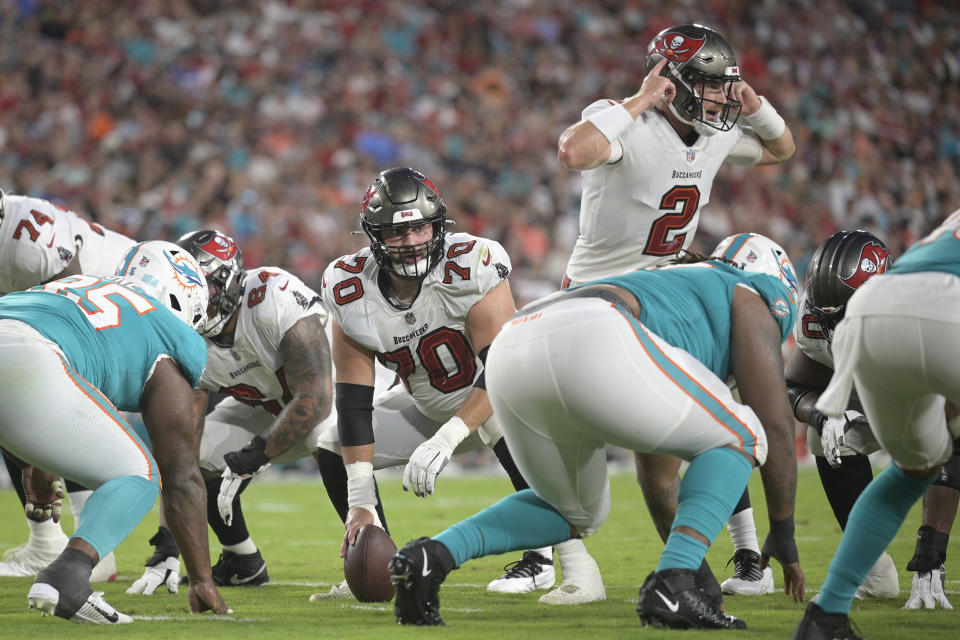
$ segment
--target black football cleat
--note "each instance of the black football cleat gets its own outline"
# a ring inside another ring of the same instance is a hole
[[[396,586],[395,612],[396,620],[400,624],[434,626],[445,625],[439,613],[439,588],[448,573],[455,568],[455,563],[448,549],[441,543],[426,537],[422,537],[409,542],[393,556],[388,567],[391,573],[391,582]]]
[[[212,568],[213,581],[218,586],[260,586],[270,582],[265,562],[262,557],[259,550],[251,554],[238,554],[224,549],[218,561]]]
[[[685,569],[666,569],[659,572],[650,573],[640,589],[637,605],[637,612],[644,626],[660,626],[678,629],[696,628],[701,629],[746,629],[746,624],[740,619],[720,611],[712,601],[708,599],[697,585],[697,570]]]
[[[793,640],[865,640],[858,633],[854,632],[851,621],[847,615],[838,613],[826,613],[816,602],[810,602],[807,607],[804,616],[798,624],[793,635]]]

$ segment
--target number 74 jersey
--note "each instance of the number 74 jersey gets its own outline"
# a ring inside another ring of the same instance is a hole
[[[490,291],[507,279],[512,267],[507,253],[499,243],[463,233],[446,235],[443,257],[422,282],[420,291],[410,308],[402,309],[390,303],[378,284],[380,269],[369,248],[333,261],[324,272],[322,295],[327,310],[348,336],[376,354],[378,360],[399,375],[420,411],[435,421],[444,422],[458,410],[469,392],[482,366],[468,335],[466,321],[470,309]]]

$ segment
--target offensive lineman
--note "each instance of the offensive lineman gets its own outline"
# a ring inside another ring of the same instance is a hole
[[[646,63],[647,75],[637,93],[621,101],[601,98],[583,110],[582,119],[562,132],[558,145],[558,160],[566,169],[583,172],[579,236],[568,264],[562,287],[663,264],[679,250],[691,247],[703,207],[708,204],[714,180],[722,164],[766,165],[786,162],[796,150],[791,131],[772,105],[742,78],[732,46],[717,32],[699,24],[683,24],[664,29],[650,41]],[[636,454],[637,470],[648,508],[662,538],[666,540],[676,509],[679,459],[655,454]],[[751,511],[747,511],[728,522],[735,549],[748,549],[750,562],[737,563],[737,586],[726,585],[733,592],[751,593],[763,591],[741,579],[756,578],[772,586],[772,575],[761,558]],[[783,567],[789,581],[800,579],[798,561]],[[771,523],[771,530],[782,530],[784,523]]]
[[[912,506],[940,476],[941,466],[955,452],[960,432],[960,422],[945,420],[945,403],[960,405],[960,385],[955,364],[960,356],[960,239],[960,211],[956,211],[932,232],[909,248],[886,274],[873,277],[854,292],[846,306],[844,318],[833,334],[832,349],[836,371],[814,407],[828,417],[844,417],[854,385],[874,436],[894,461],[857,497],[817,602],[809,604],[792,637],[799,640],[860,638],[852,629],[848,615],[857,589],[895,535]]]
[[[71,275],[82,274],[108,276],[113,274],[122,257],[135,241],[82,218],[74,212],[42,199],[0,192],[0,296]],[[30,534],[26,544],[8,551],[0,564],[0,577],[33,577],[64,549],[68,541],[59,523],[51,519],[41,522],[28,519]],[[78,526],[83,505],[92,492],[68,479],[66,483],[75,522]],[[112,581],[116,575],[116,559],[111,551],[97,566],[91,576],[91,581]],[[13,484],[22,504],[26,499],[20,481],[20,472],[15,463],[4,455]]]
[[[795,328],[797,348],[787,365],[787,381],[795,416],[809,425],[807,436],[824,489],[839,524],[844,531],[855,501],[874,478],[868,455],[881,449],[854,397],[844,418],[827,417],[813,407],[835,371],[832,343],[835,328],[843,318],[850,296],[870,278],[888,271],[891,261],[885,244],[867,231],[839,231],[822,244],[811,259],[806,289],[800,307],[802,314]],[[943,590],[942,579],[948,539],[956,512],[960,481],[960,455],[955,453],[945,464],[937,480],[924,495],[923,524],[920,528],[915,553],[906,568],[914,573],[911,594],[904,609],[933,608],[938,604],[947,609],[953,609]],[[884,550],[856,592],[856,597],[893,598],[899,594],[898,574],[892,558]]]
[[[371,509],[376,502],[372,470],[406,463],[402,486],[420,496],[433,494],[436,478],[453,454],[486,445],[492,448],[518,490],[528,487],[510,457],[486,393],[482,370],[487,348],[505,321],[514,313],[515,306],[507,278],[511,268],[509,257],[498,243],[468,234],[446,234],[446,208],[435,185],[421,173],[408,168],[395,168],[382,172],[371,184],[362,201],[361,224],[371,242],[370,247],[332,262],[324,272],[323,299],[333,319],[333,352],[336,369],[337,430],[330,429],[321,438],[320,447],[340,453],[347,470],[350,506],[341,553],[355,540],[359,528],[374,521]],[[378,361],[395,371],[403,382],[373,402],[374,365]],[[536,554],[550,568],[536,577],[536,588],[549,589],[555,583],[550,548],[526,551],[524,560]],[[599,573],[592,558],[584,552],[569,567],[570,572]]]
[[[200,444],[200,463],[207,487],[207,520],[224,548],[212,572],[217,586],[259,586],[269,581],[266,563],[248,532],[239,497],[251,477],[273,462],[290,462],[315,452],[319,431],[333,421],[331,359],[325,328],[327,316],[318,295],[292,274],[275,266],[247,270],[240,249],[231,238],[213,229],[187,233],[176,242],[196,258],[211,290],[208,314],[200,332],[206,337],[208,363],[194,396],[195,415],[203,435]],[[179,551],[163,521],[156,535],[149,541],[156,547],[142,575],[127,592],[151,595],[161,585],[176,594],[179,582]],[[204,417],[210,392],[228,395]]]

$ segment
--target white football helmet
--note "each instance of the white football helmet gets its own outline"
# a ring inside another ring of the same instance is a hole
[[[208,287],[199,264],[189,252],[174,243],[163,241],[146,241],[132,246],[125,255],[116,271],[116,275],[134,280],[194,330],[199,330],[207,319]]]
[[[719,258],[749,272],[765,273],[781,280],[791,293],[794,303],[798,297],[799,285],[795,270],[785,250],[767,237],[752,233],[743,233],[727,237],[721,241],[712,253],[710,257]]]

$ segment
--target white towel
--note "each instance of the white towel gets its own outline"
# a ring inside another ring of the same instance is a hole
[[[853,375],[859,359],[862,342],[862,329],[863,321],[862,317],[847,317],[835,333],[832,346],[835,369],[833,376],[827,387],[820,396],[815,406],[817,410],[828,416],[835,417],[843,416],[848,404],[853,387]]]

